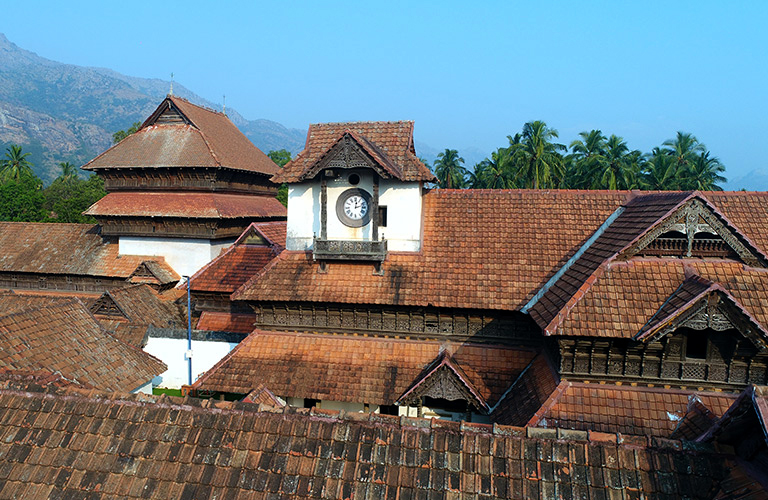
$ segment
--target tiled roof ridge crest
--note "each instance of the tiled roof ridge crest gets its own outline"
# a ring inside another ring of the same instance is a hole
[[[108,403],[128,407],[154,406],[158,408],[209,414],[230,414],[263,416],[274,415],[286,419],[305,417],[331,422],[381,425],[394,428],[427,432],[440,430],[454,433],[561,441],[565,440],[606,445],[615,445],[639,448],[669,450],[681,452],[705,450],[728,456],[711,444],[648,436],[575,430],[560,428],[541,428],[475,423],[463,421],[459,422],[421,417],[392,416],[373,413],[365,413],[289,407],[277,408],[261,404],[193,398],[189,396],[179,397],[164,395],[151,395],[140,393],[109,392],[71,386],[67,387],[50,387],[40,390],[9,389],[0,387],[0,395],[7,395],[48,400],[55,399],[77,402],[88,401],[98,403]]]

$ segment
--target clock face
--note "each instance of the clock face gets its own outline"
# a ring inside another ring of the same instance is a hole
[[[344,212],[351,220],[362,220],[364,216],[368,213],[368,202],[360,195],[353,195],[346,199],[343,206]]]
[[[365,190],[358,188],[353,188],[345,191],[339,196],[336,205],[336,212],[339,219],[343,224],[349,227],[362,227],[368,224],[371,219],[371,195]]]

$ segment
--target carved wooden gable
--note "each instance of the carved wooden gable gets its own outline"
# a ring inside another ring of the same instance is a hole
[[[414,383],[398,400],[398,404],[408,404],[415,405],[421,398],[426,397],[451,401],[464,400],[470,406],[481,412],[487,412],[490,408],[463,372],[448,354],[443,353],[422,376],[417,379]]]
[[[732,295],[720,286],[695,277],[684,282],[634,338],[647,343],[656,341],[680,328],[689,328],[695,330],[703,330],[710,329],[719,332],[734,329],[738,331],[753,344],[759,351],[768,352],[768,331],[751,316]],[[691,294],[690,289],[699,286],[698,293]],[[685,297],[683,304],[675,305],[681,296]]]
[[[271,244],[271,242],[265,238],[262,234],[253,227],[250,227],[246,232],[242,234],[235,243],[237,245],[241,244],[252,245],[259,245],[266,246]]]
[[[166,99],[150,118],[148,119],[147,124],[151,125],[156,124],[191,124],[191,122],[173,103],[170,99]]]
[[[157,276],[146,262],[141,262],[129,277],[128,281],[132,283],[142,283],[159,285],[163,284],[163,280]]]
[[[89,309],[92,314],[97,315],[106,316],[118,319],[130,319],[114,300],[109,293],[104,293],[93,303]]]
[[[390,172],[376,161],[350,133],[345,133],[314,166],[301,176],[301,180],[314,178],[320,172],[326,169],[339,169],[368,168],[372,169],[383,178],[391,178],[392,176]]]
[[[710,258],[715,257],[736,259],[754,267],[768,267],[765,257],[760,250],[752,246],[742,234],[714,211],[713,207],[699,198],[692,198],[648,231],[628,248],[621,253],[618,258],[630,258],[634,256],[644,256],[685,258],[696,257]]]

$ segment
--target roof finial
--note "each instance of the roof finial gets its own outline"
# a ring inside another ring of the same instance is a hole
[[[171,76],[170,87],[169,95],[173,96],[173,82],[174,74],[172,73],[169,75]]]
[[[227,96],[223,95],[223,113],[226,117],[226,97]]]

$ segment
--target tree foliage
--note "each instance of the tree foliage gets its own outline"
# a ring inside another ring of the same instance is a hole
[[[26,158],[28,153],[23,153],[21,146],[13,145],[8,150],[5,158],[0,165],[0,220],[11,221],[96,223],[94,218],[83,216],[82,212],[106,194],[102,180],[95,175],[85,179],[78,178],[78,168],[69,162],[58,163],[62,173],[47,188],[43,189],[42,182],[32,171],[33,166]]]
[[[21,147],[17,145],[11,145],[6,151],[5,156],[0,167],[0,179],[4,181],[19,181],[22,179],[34,177],[32,170],[32,165],[27,159],[30,153],[23,153]]]
[[[281,168],[291,161],[291,153],[285,149],[278,150],[272,150],[266,155]],[[283,183],[278,189],[277,199],[285,206],[287,207],[288,199],[288,184]]]
[[[438,180],[438,186],[442,188],[461,188],[465,187],[466,179],[468,172],[462,164],[466,161],[459,156],[457,150],[447,149],[437,155],[437,158],[433,164],[434,172]]]
[[[138,131],[142,124],[141,122],[135,122],[126,130],[121,130],[116,132],[112,134],[113,140],[113,144],[117,144],[130,135]]]
[[[630,190],[634,189],[657,190],[722,190],[719,184],[726,182],[724,175],[725,168],[718,158],[712,155],[696,137],[689,133],[681,132],[647,154],[631,149],[623,138],[616,135],[607,136],[599,129],[581,132],[578,139],[571,142],[568,148],[555,142],[559,134],[542,121],[531,121],[524,125],[522,132],[508,137],[509,145],[498,149],[487,158],[475,165],[473,171],[466,174],[468,188],[543,188]]]

